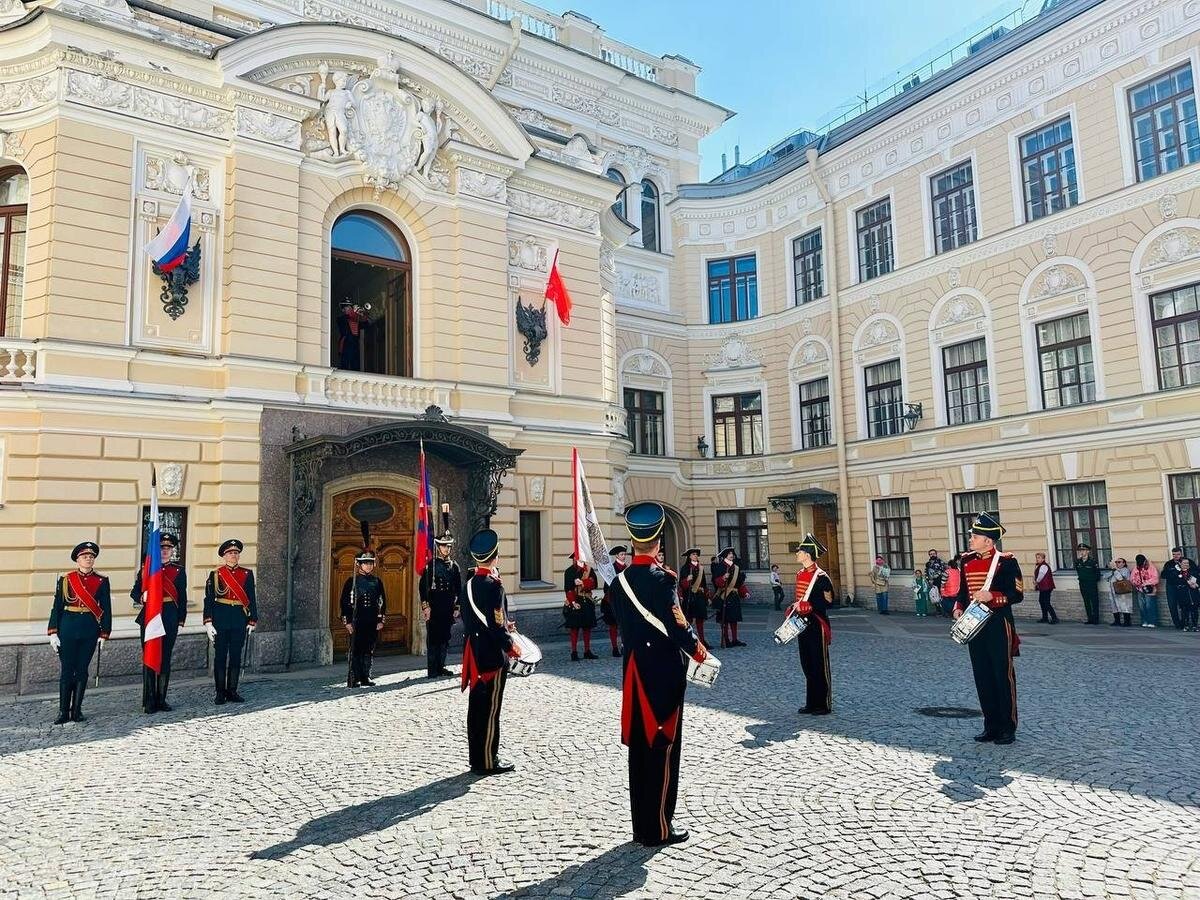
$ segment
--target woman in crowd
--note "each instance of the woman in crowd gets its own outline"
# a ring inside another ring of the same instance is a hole
[[[1053,572],[1047,561],[1045,553],[1039,552],[1035,554],[1034,581],[1035,588],[1038,592],[1039,602],[1041,610],[1041,623],[1057,624],[1059,620],[1052,604],[1052,594],[1056,587],[1053,576]]]
[[[1192,632],[1200,631],[1200,585],[1196,570],[1192,565],[1190,559],[1185,558],[1182,562],[1181,571],[1183,584],[1187,588],[1183,596],[1183,602],[1180,606],[1180,615],[1183,631]]]
[[[1135,566],[1131,572],[1130,579],[1137,593],[1139,608],[1140,626],[1152,628],[1157,627],[1158,618],[1157,597],[1157,587],[1159,580],[1159,573],[1156,567],[1142,553],[1135,556]]]
[[[1126,627],[1131,626],[1133,585],[1130,579],[1131,571],[1125,559],[1119,557],[1112,560],[1108,571],[1103,575],[1108,584],[1113,616],[1112,626],[1122,626]]]
[[[944,616],[951,616],[961,584],[960,555],[956,554],[947,565],[946,576],[941,588],[941,604]]]

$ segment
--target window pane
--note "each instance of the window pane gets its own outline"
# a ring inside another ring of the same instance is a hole
[[[350,213],[340,218],[335,224],[331,236],[331,246],[335,249],[397,261],[406,261],[406,256],[399,240],[388,226],[378,218],[364,213]]]

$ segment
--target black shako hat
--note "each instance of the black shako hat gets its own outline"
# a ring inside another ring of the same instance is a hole
[[[355,562],[360,564],[369,562],[373,564],[376,560],[375,554],[370,550],[364,549],[355,557]]]
[[[98,543],[90,541],[85,541],[74,547],[71,553],[71,560],[76,561],[79,555],[85,551],[89,551],[94,555],[98,557],[100,550]]]
[[[469,552],[473,560],[479,564],[487,563],[495,557],[498,551],[498,535],[493,529],[484,529],[475,533],[469,542]]]
[[[235,539],[230,539],[225,541],[219,546],[218,555],[223,556],[229,549],[236,549],[239,553],[243,551],[244,545],[242,541]]]
[[[163,532],[160,536],[160,544],[165,543],[169,543],[173,548],[178,546],[178,538],[172,533]]]
[[[997,541],[1002,537],[1006,530],[1000,523],[996,517],[989,513],[984,512],[978,514],[974,522],[971,527],[971,532],[991,539]]]
[[[800,543],[797,548],[798,551],[802,550],[806,552],[814,559],[818,558],[827,552],[827,548],[820,543],[811,532],[808,532]]]
[[[651,501],[643,501],[627,507],[625,515],[627,529],[632,539],[642,543],[648,543],[657,539],[661,532],[665,522],[665,510],[659,503]]]

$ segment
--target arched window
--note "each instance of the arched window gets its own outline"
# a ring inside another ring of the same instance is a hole
[[[356,209],[335,221],[331,236],[331,366],[340,369],[386,375],[412,376],[412,358],[411,257],[403,238],[393,226],[379,215]]]
[[[626,207],[626,183],[622,174],[617,169],[611,168],[605,172],[605,177],[619,185],[621,190],[616,201],[612,206],[613,211],[621,218],[626,220],[628,219]]]
[[[20,330],[24,284],[24,272],[29,185],[27,176],[19,167],[0,168],[0,335],[16,336]]]
[[[641,225],[642,245],[646,250],[660,251],[659,216],[659,194],[657,188],[649,179],[641,181]]]

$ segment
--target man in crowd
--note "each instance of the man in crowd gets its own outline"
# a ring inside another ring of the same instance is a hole
[[[1178,630],[1182,630],[1186,625],[1184,612],[1188,607],[1189,588],[1184,577],[1184,561],[1188,562],[1191,570],[1196,571],[1196,563],[1185,557],[1182,547],[1172,547],[1172,558],[1163,565],[1160,578],[1166,586],[1167,603],[1173,626]]]
[[[1087,624],[1095,625],[1099,623],[1099,613],[1098,584],[1103,574],[1096,559],[1092,555],[1092,548],[1086,543],[1078,544],[1075,567],[1085,610]]]

